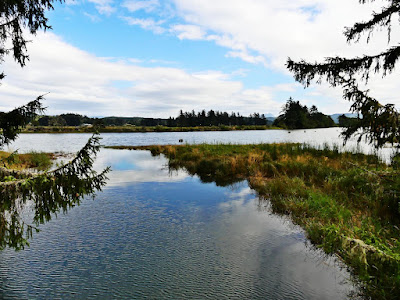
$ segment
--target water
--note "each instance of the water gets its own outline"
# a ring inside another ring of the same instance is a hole
[[[79,206],[41,226],[41,232],[34,235],[29,248],[19,252],[8,249],[0,252],[0,299],[277,299],[345,299],[348,294],[356,289],[348,282],[349,274],[332,258],[326,258],[322,252],[313,248],[307,243],[302,230],[294,225],[287,219],[271,214],[268,202],[259,200],[245,182],[223,188],[211,183],[206,184],[182,171],[170,173],[166,167],[166,160],[161,157],[151,157],[150,152],[102,149],[96,161],[96,168],[101,169],[108,165],[112,166],[109,183],[95,200],[87,199]],[[87,135],[22,135],[18,143],[37,149],[43,146],[48,151],[77,149],[86,142]],[[148,144],[144,139],[132,135],[120,134],[124,139],[121,144],[128,142]],[[116,143],[117,139],[113,134],[104,136],[104,144]],[[174,139],[173,135],[166,135],[165,144],[170,139]],[[192,132],[195,141],[200,142],[200,138]]]
[[[19,253],[8,249],[0,253],[0,299],[144,299],[343,299],[354,288],[345,280],[350,276],[331,259],[324,258],[323,254],[307,245],[303,232],[284,218],[271,214],[267,202],[259,200],[245,182],[224,189],[213,184],[206,184],[182,171],[171,173],[165,168],[165,158],[155,158],[145,151],[102,150],[97,165],[111,165],[113,169],[108,186],[94,201],[86,200],[79,206],[43,225],[39,234],[35,234],[30,247]]]
[[[303,143],[307,143],[316,146],[321,146],[325,144],[330,146],[335,145],[346,150],[352,151],[356,149],[366,154],[370,154],[374,153],[373,147],[365,143],[357,144],[356,140],[351,140],[343,147],[343,140],[340,136],[341,128],[326,128],[324,129],[292,130],[291,131],[281,130],[266,130],[214,132],[169,132],[159,133],[155,132],[151,133],[105,133],[101,134],[102,139],[101,143],[106,146],[125,145],[125,146],[178,144],[180,139],[183,139],[184,143],[194,144],[205,143],[224,143],[241,144],[264,143],[282,143],[286,142]],[[67,152],[76,152],[83,146],[91,134],[22,134],[15,142],[9,145],[8,150],[12,151],[17,150],[24,152],[34,149],[38,151]],[[389,161],[392,154],[392,148],[384,148],[377,153],[384,161]]]

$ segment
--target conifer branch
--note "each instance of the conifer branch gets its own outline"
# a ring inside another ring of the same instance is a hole
[[[346,27],[344,33],[347,38],[348,42],[355,40],[357,42],[360,38],[362,33],[366,31],[370,31],[367,41],[369,41],[371,33],[377,27],[387,27],[388,31],[388,39],[390,42],[391,27],[391,23],[393,14],[400,13],[400,2],[393,1],[390,6],[383,8],[381,12],[372,14],[372,19],[366,22],[355,23],[352,27]]]
[[[286,65],[289,70],[294,73],[295,80],[301,83],[307,88],[314,79],[319,85],[324,80],[333,87],[340,86],[343,90],[343,98],[352,103],[350,110],[358,115],[357,119],[353,120],[347,126],[342,133],[346,142],[351,136],[358,136],[358,142],[364,137],[368,142],[374,145],[377,149],[382,147],[387,143],[394,145],[400,143],[400,118],[399,113],[393,104],[382,105],[378,100],[370,96],[368,90],[364,91],[360,90],[355,78],[361,75],[361,80],[368,84],[371,72],[377,73],[381,73],[383,77],[393,71],[400,58],[400,44],[390,48],[379,54],[370,56],[366,55],[350,59],[341,57],[327,57],[323,63],[309,63],[304,60],[299,62],[295,62],[289,58]],[[388,6],[384,7],[380,13],[372,13],[372,19],[366,22],[356,23],[353,27],[345,29],[345,35],[348,41],[358,41],[361,34],[366,31],[372,32],[377,27],[383,27],[388,29],[388,36],[390,40],[392,15],[400,14],[400,0],[388,0]],[[360,0],[361,5],[369,2],[373,2],[376,0]]]
[[[45,97],[42,95],[36,98],[36,100],[32,101],[25,105],[17,108],[9,112],[0,112],[0,147],[13,141],[14,141],[20,132],[20,129],[25,126],[31,121],[39,114],[43,112],[45,108],[43,106],[41,102]]]
[[[307,63],[304,59],[299,62],[295,62],[289,58],[286,65],[289,70],[294,73],[295,79],[306,87],[310,85],[313,80],[317,77],[317,82],[320,83],[325,75],[327,82],[333,86],[337,86],[343,73],[352,76],[357,74],[361,74],[363,80],[367,83],[370,76],[371,68],[376,73],[383,72],[383,76],[386,76],[388,72],[392,72],[400,57],[400,45],[388,49],[388,50],[377,55],[358,57],[350,59],[339,57],[330,57],[325,59],[325,63]]]
[[[4,208],[0,212],[0,249],[8,246],[18,249],[23,248],[32,233],[32,226],[25,225],[20,216],[21,209],[28,200],[33,203],[34,214],[33,223],[38,225],[50,220],[53,214],[57,214],[60,211],[66,212],[68,208],[78,205],[85,196],[90,196],[94,197],[96,192],[101,190],[106,183],[108,173],[110,168],[105,169],[99,173],[93,170],[93,166],[94,158],[99,150],[100,145],[99,143],[100,139],[95,133],[72,161],[52,171],[40,173],[34,173],[11,170],[1,167],[0,169],[0,207]],[[1,180],[5,176],[10,176],[14,178],[9,181]]]

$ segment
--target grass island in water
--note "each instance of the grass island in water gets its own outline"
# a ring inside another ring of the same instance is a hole
[[[22,170],[27,169],[35,169],[41,171],[47,170],[52,166],[53,162],[56,158],[56,155],[52,153],[48,153],[32,151],[31,152],[22,154],[5,152],[6,151],[0,151],[0,161],[1,165],[10,169]]]

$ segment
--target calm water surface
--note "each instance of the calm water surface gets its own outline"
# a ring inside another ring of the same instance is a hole
[[[349,274],[332,259],[325,258],[323,254],[308,245],[302,231],[285,219],[270,213],[268,202],[259,200],[245,182],[229,187],[218,187],[214,184],[206,184],[182,171],[170,173],[166,167],[166,159],[151,157],[150,152],[102,149],[97,160],[97,169],[111,164],[112,170],[108,186],[94,200],[88,199],[79,206],[41,226],[41,232],[33,236],[30,248],[19,252],[7,249],[0,253],[0,299],[344,299],[355,288],[348,282]],[[62,150],[80,148],[85,142],[87,135],[26,135],[20,138],[19,145],[26,143],[36,149],[38,144],[52,141],[47,151],[56,151],[60,146],[56,142],[62,143]],[[118,140],[112,135],[104,135],[104,143],[112,144]],[[128,135],[121,135],[125,140],[121,144],[134,139]],[[136,143],[151,144],[142,139],[136,138]]]
[[[321,146],[325,144],[330,146],[335,145],[346,150],[354,151],[357,147],[361,151],[367,154],[373,153],[373,149],[365,143],[358,145],[355,140],[350,140],[343,148],[343,140],[340,136],[341,128],[328,128],[326,129],[294,130],[289,131],[283,130],[237,131],[217,132],[185,132],[145,133],[105,133],[101,134],[102,139],[101,143],[108,146],[117,145],[128,145],[179,144],[179,140],[183,139],[185,143],[193,144],[206,143],[223,143],[242,144],[265,143],[281,143],[285,142],[306,143],[316,146]],[[58,151],[63,152],[76,152],[84,145],[91,134],[22,134],[16,141],[9,146],[9,150],[18,150],[21,152],[33,150],[52,152]],[[388,161],[392,153],[392,148],[384,148],[378,153],[384,160]]]

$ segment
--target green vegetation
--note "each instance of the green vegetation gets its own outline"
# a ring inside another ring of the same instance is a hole
[[[19,170],[28,169],[36,169],[42,171],[49,169],[52,165],[55,158],[54,154],[50,153],[39,152],[33,151],[24,154],[10,153],[4,151],[0,151],[0,163],[5,167],[11,169]]]
[[[284,107],[282,114],[276,118],[273,124],[275,126],[290,129],[322,128],[333,127],[335,126],[335,124],[331,117],[318,112],[318,109],[313,105],[309,110],[307,107],[300,104],[299,101],[294,101],[291,97]]]
[[[326,147],[315,149],[306,145],[298,144],[223,145],[204,145],[125,147],[109,147],[120,149],[148,149],[155,155],[164,154],[169,160],[169,167],[173,169],[184,168],[192,175],[196,174],[205,182],[214,182],[218,185],[227,185],[247,179],[251,187],[258,192],[260,196],[271,201],[273,211],[290,216],[293,221],[304,228],[309,238],[317,247],[321,247],[329,254],[335,253],[345,261],[360,281],[366,296],[375,299],[400,299],[400,230],[399,226],[400,214],[399,208],[400,172],[398,157],[390,166],[383,163],[375,156],[348,152],[342,153],[337,149],[330,149]]]
[[[184,112],[181,110],[178,117],[174,119],[169,117],[168,122],[168,126],[181,126],[185,127],[202,126],[217,126],[221,125],[234,126],[239,126],[270,125],[271,123],[265,116],[264,114],[255,113],[250,115],[249,117],[245,117],[237,113],[233,112],[229,115],[227,112],[223,112],[211,110],[207,112],[203,110],[197,113],[193,110],[192,112]]]
[[[82,133],[99,132],[104,133],[111,132],[115,133],[144,132],[181,132],[206,131],[260,130],[288,128],[292,129],[319,128],[336,126],[331,118],[319,112],[314,105],[309,109],[298,102],[294,101],[290,97],[284,109],[284,113],[277,118],[273,124],[262,114],[255,113],[246,118],[237,113],[229,113],[210,110],[207,112],[204,110],[196,114],[194,111],[185,113],[181,110],[178,118],[161,119],[141,118],[110,117],[98,119],[93,119],[76,114],[65,114],[57,116],[43,116],[33,122],[22,131],[25,133]]]
[[[223,125],[228,126],[242,126],[271,125],[271,120],[267,119],[264,114],[254,113],[247,117],[246,117],[234,112],[230,113],[211,110],[207,112],[203,110],[197,113],[195,111],[189,112],[184,112],[181,110],[178,117],[176,118],[171,117],[167,119],[157,118],[127,117],[115,117],[93,118],[72,113],[55,116],[42,116],[37,118],[32,123],[33,126],[51,126],[55,127],[66,126],[71,126],[92,125],[100,128],[106,126],[123,126],[127,125],[134,126],[155,126],[178,127],[191,127],[214,126],[219,126]]]
[[[22,131],[22,133],[92,133],[96,132],[105,133],[118,133],[141,132],[183,132],[206,131],[223,131],[246,130],[257,130],[282,129],[278,127],[265,125],[248,125],[232,126],[220,125],[218,126],[207,126],[185,127],[178,127],[156,126],[107,126],[99,128],[97,127],[86,127],[64,126],[37,126],[39,127],[29,126],[25,127]]]

